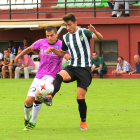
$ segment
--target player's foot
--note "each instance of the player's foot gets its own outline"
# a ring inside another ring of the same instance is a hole
[[[27,126],[29,122],[32,117],[32,113],[30,113],[30,119],[28,120],[25,119],[24,124],[24,128]]]
[[[82,120],[80,124],[81,130],[87,130],[87,126],[86,122],[82,122]]]
[[[32,122],[27,123],[29,124],[22,130],[27,130],[28,131],[33,129],[33,128],[37,125],[32,123]]]
[[[47,96],[42,96],[38,94],[36,96],[37,100],[41,102],[41,103],[45,103],[47,106],[51,106],[52,104],[52,98],[49,96],[45,97]]]

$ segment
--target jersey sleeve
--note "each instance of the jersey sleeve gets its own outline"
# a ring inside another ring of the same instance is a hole
[[[68,48],[63,39],[62,41],[62,46],[61,50],[64,51],[68,51]]]
[[[40,41],[42,40],[38,40],[32,44],[32,47],[35,49],[40,49]]]
[[[93,38],[94,33],[88,30],[89,29],[85,29],[83,30],[87,38]]]

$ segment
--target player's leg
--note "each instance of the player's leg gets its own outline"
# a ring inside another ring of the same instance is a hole
[[[80,127],[81,125],[81,130],[87,130],[86,119],[87,106],[85,100],[85,96],[88,88],[91,82],[92,78],[92,74],[90,69],[89,67],[87,68],[77,68],[75,71],[75,73],[77,81],[77,98],[78,108],[80,115],[81,120]]]
[[[32,124],[36,125],[36,122],[37,118],[42,106],[42,103],[38,101],[35,99],[34,102],[32,114],[32,117],[30,121]],[[38,91],[37,89],[36,94]]]
[[[9,70],[9,74],[11,80],[12,78],[12,66],[9,66],[8,68]]]
[[[55,80],[53,82],[54,88],[54,92],[52,93],[52,97],[54,97],[54,96],[59,90],[61,86],[62,81],[70,81],[71,80],[71,76],[69,74],[66,70],[61,70],[56,76]]]
[[[25,119],[26,121],[27,119],[28,123],[24,129],[25,130],[29,130],[36,126],[36,119],[33,119],[33,122],[28,122],[30,121],[31,121],[34,116],[36,116],[36,111],[38,114],[41,108],[42,104],[38,102],[35,102],[33,106],[33,102],[35,101],[35,98],[36,88],[37,90],[41,81],[41,79],[37,79],[36,77],[31,85],[29,90],[28,93],[24,108],[25,115]],[[33,108],[32,117],[31,119],[30,113]]]
[[[81,130],[87,130],[86,119],[87,106],[85,100],[86,90],[82,88],[78,87],[77,92],[77,98],[78,108],[80,115],[81,120],[80,127],[81,125]]]
[[[47,96],[46,98],[46,96],[36,95],[37,100],[41,102],[46,104],[47,106],[51,106],[52,104],[52,99],[54,96],[59,90],[61,86],[62,81],[70,81],[71,80],[71,76],[69,74],[66,70],[61,70],[56,76],[55,80],[53,81],[54,89],[53,93],[52,94]]]
[[[34,105],[33,106],[32,117],[30,121],[30,123],[28,127],[28,129],[32,129],[32,126],[33,128],[36,124],[36,120],[41,109],[42,105],[42,103],[40,102],[35,98]],[[39,89],[38,91],[39,85],[40,83],[46,81],[47,80],[51,82],[53,82],[54,78],[52,76],[46,75],[41,79],[36,81],[38,81],[35,86],[33,83],[32,87],[33,86],[37,87],[36,88],[35,94],[40,94]],[[33,96],[35,97],[35,95]]]
[[[28,124],[31,118],[30,112],[31,112],[33,105],[34,99],[35,98],[31,96],[27,96],[24,106],[25,118],[24,126],[25,128]]]
[[[4,79],[5,77],[5,73],[6,67],[4,66],[2,66],[2,75]]]

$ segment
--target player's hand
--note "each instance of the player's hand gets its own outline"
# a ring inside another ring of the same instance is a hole
[[[95,33],[96,31],[94,27],[90,24],[90,26],[88,26],[88,28],[91,32]]]
[[[63,58],[67,60],[67,61],[70,60],[71,56],[69,54],[65,54]]]
[[[48,55],[51,51],[52,53],[54,48],[52,47],[48,47],[46,52]]]

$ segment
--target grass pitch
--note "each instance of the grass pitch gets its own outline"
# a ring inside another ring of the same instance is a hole
[[[91,84],[86,95],[87,108],[87,119],[88,131],[80,131],[80,120],[76,98],[76,82],[71,83],[67,84],[63,83],[60,90],[56,95],[53,100],[53,105],[50,107],[43,105],[37,120],[37,126],[33,130],[29,131],[23,131],[24,113],[24,109],[23,105],[27,95],[28,90],[33,80],[32,78],[27,80],[23,79],[0,79],[0,140],[59,140],[140,140],[140,79],[93,79]]]

